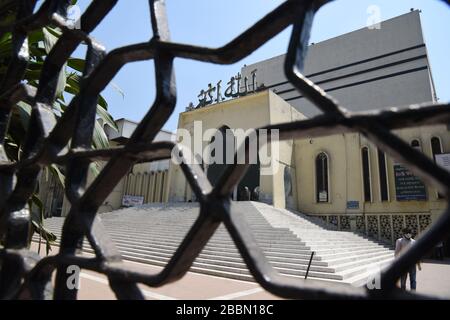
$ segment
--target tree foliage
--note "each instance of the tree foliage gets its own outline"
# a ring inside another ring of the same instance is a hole
[[[47,26],[29,33],[28,38],[29,54],[30,58],[22,82],[37,88],[39,84],[39,80],[45,59],[62,34],[59,28],[52,26]],[[52,106],[55,117],[60,118],[66,110],[71,99],[80,92],[81,76],[86,60],[71,56],[63,67],[59,75],[56,98]],[[21,159],[32,108],[28,103],[21,100],[12,110],[4,147],[8,159],[12,162],[16,162]],[[37,189],[29,203],[32,213],[31,233],[36,232],[46,241],[48,253],[51,242],[56,241],[56,236],[50,232],[44,227],[45,207],[38,195]],[[6,32],[0,38],[0,81],[3,81],[13,53],[12,33]],[[0,0],[0,18],[3,25],[14,23],[18,1],[13,2],[6,0]],[[97,117],[106,125],[117,130],[115,122],[107,110],[109,106],[103,97],[99,95],[97,109]],[[96,122],[93,138],[92,148],[107,148],[109,143],[103,126]],[[53,175],[64,188],[64,169],[56,165],[51,165],[43,169],[45,176]],[[98,165],[94,163],[91,167],[95,175],[98,170]]]

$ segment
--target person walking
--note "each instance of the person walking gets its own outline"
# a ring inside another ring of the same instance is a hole
[[[412,233],[410,228],[405,228],[402,231],[404,237],[397,239],[395,247],[395,257],[397,257],[401,254],[405,252],[407,249],[413,245],[415,241],[412,237]],[[410,284],[410,289],[414,291],[416,290],[417,283],[416,282],[416,265],[413,265],[408,271],[408,272],[401,277],[401,289],[406,290],[406,283],[408,274],[409,274]],[[417,264],[418,269],[421,270],[420,261]]]
[[[436,258],[440,260],[444,260],[444,245],[442,241],[440,242],[436,245]]]

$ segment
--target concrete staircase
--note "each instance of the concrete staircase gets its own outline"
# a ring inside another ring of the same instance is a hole
[[[380,244],[353,233],[332,230],[326,225],[303,215],[256,202],[235,202],[234,204],[243,213],[253,232],[256,240],[265,253],[268,260],[277,271],[284,275],[304,278],[312,251],[316,252],[307,278],[344,282],[354,285],[363,285],[367,280],[369,274],[388,264],[393,258],[393,251]],[[151,204],[138,207],[123,209],[100,215],[102,221],[125,259],[160,266],[164,266],[172,256],[198,215],[198,203],[171,203],[169,204]],[[236,279],[252,281],[252,277],[224,226],[222,224],[191,267],[191,271]],[[45,225],[60,238],[61,228],[64,218],[52,218],[45,221]],[[86,240],[82,250],[89,252],[93,252]],[[36,234],[32,240],[37,241]]]

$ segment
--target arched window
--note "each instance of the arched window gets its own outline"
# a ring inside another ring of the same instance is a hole
[[[389,188],[388,183],[387,172],[386,157],[384,152],[378,149],[378,165],[379,173],[380,193],[380,197],[381,201],[388,201],[389,199]]]
[[[421,149],[420,142],[418,139],[413,139],[411,142],[411,147],[415,148],[420,150]]]
[[[431,147],[432,151],[433,159],[435,159],[435,155],[443,153],[442,152],[442,148],[440,138],[436,137],[432,137],[431,140]]]
[[[371,191],[371,187],[370,166],[369,151],[368,147],[364,147],[361,149],[362,165],[363,182],[364,200],[366,202],[371,202],[372,198]]]
[[[324,152],[318,154],[315,161],[316,165],[316,202],[329,202],[328,174],[328,157]]]
[[[436,159],[435,156],[442,153],[442,148],[440,138],[436,137],[432,137],[431,140],[431,145],[432,155],[434,160]],[[442,194],[438,193],[438,199],[440,199],[444,198]]]

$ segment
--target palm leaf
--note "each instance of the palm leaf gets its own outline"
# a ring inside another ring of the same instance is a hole
[[[47,27],[33,31],[28,34],[28,41],[30,57],[26,72],[22,81],[31,86],[38,87],[44,61],[62,34],[60,28]],[[66,101],[69,97],[80,93],[81,83],[81,74],[86,66],[83,59],[71,57],[62,68],[58,76],[57,88],[55,94],[56,100],[52,106],[56,117],[60,117],[66,108]],[[16,162],[20,160],[23,145],[26,138],[26,133],[29,123],[32,107],[24,102],[19,102],[13,109],[5,141],[5,150],[9,161]],[[44,227],[45,207],[35,191],[28,204],[32,213],[31,216],[30,233],[37,232],[46,243],[48,253],[51,248],[50,244],[56,240],[56,236]],[[12,41],[10,32],[0,34],[0,82],[5,74],[12,56]],[[0,0],[0,27],[14,23],[18,0]],[[106,125],[117,130],[117,126],[111,116],[107,111],[108,105],[103,97],[99,95],[97,109],[97,116]],[[109,148],[109,142],[102,126],[96,120],[92,144],[93,148]],[[50,165],[44,169],[44,174],[54,176],[64,188],[65,175],[63,169],[55,165]],[[89,166],[93,173],[97,174],[101,166],[101,163],[94,162]],[[115,89],[123,96],[123,92],[114,84]],[[73,0],[72,5],[77,2]]]
[[[57,238],[55,234],[48,230],[44,225],[44,206],[41,200],[34,194],[30,200],[29,205],[31,213],[31,229],[30,240],[34,232],[39,234],[38,254],[40,251],[42,237],[46,242],[46,254],[48,255],[51,250],[51,244],[55,242]],[[39,210],[33,210],[34,205]]]

